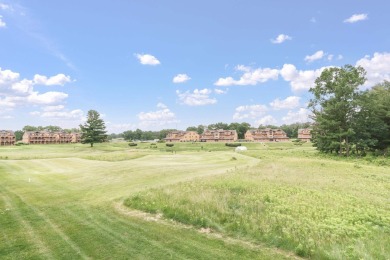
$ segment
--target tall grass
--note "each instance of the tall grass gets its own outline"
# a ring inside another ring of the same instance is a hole
[[[195,226],[208,228],[237,237],[243,237],[293,251],[298,255],[312,258],[349,259],[386,259],[390,254],[390,172],[388,168],[372,166],[362,166],[356,167],[351,163],[326,160],[314,160],[303,158],[285,157],[276,162],[271,155],[256,167],[229,173],[228,175],[199,180],[141,192],[132,196],[125,201],[126,206],[154,213],[162,213],[164,217]]]

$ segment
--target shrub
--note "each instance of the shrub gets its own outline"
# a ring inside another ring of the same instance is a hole
[[[132,146],[137,146],[137,144],[135,143],[130,143],[127,145]]]
[[[241,143],[225,143],[225,146],[232,147],[236,147],[241,146]]]
[[[169,147],[173,147],[175,145],[172,143],[166,143],[166,146]]]

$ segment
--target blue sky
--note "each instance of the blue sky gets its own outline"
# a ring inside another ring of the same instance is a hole
[[[363,66],[367,71],[367,81],[363,88],[369,88],[384,80],[390,80],[390,15],[390,1],[357,1],[280,1],[231,0],[217,1],[124,1],[76,1],[0,0],[0,129],[18,130],[27,125],[58,125],[64,128],[79,127],[89,109],[95,109],[101,114],[109,131],[117,133],[138,128],[145,130],[172,128],[184,129],[188,126],[221,122],[247,122],[256,128],[260,124],[284,124],[307,121],[309,114],[306,105],[311,96],[308,90],[325,67],[349,64]]]

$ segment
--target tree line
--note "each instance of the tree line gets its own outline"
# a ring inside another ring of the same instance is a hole
[[[177,131],[177,129],[165,129],[158,131],[144,131],[140,129],[134,130],[129,130],[122,133],[116,134],[115,133],[108,135],[108,139],[124,138],[126,140],[138,140],[142,141],[159,139],[160,140],[166,138],[167,134],[172,131]],[[203,134],[206,129],[210,129],[215,130],[219,129],[226,130],[236,130],[238,135],[238,139],[244,139],[246,131],[254,128],[250,124],[246,122],[238,123],[236,122],[228,124],[228,123],[219,122],[207,125],[190,126],[186,128],[186,131],[195,131],[199,134]],[[298,129],[302,128],[306,128],[310,127],[311,123],[307,122],[308,123],[294,123],[289,125],[285,124],[281,126],[269,125],[261,125],[257,128],[260,129],[271,128],[275,129],[277,128],[285,131],[288,137],[293,138],[297,138],[298,133]]]
[[[315,86],[310,89],[313,96],[309,103],[309,108],[313,114],[313,120],[312,141],[319,151],[326,153],[334,153],[341,155],[349,156],[352,154],[363,156],[369,152],[373,152],[377,154],[387,155],[390,142],[390,82],[386,81],[366,90],[361,90],[366,81],[366,72],[361,66],[355,67],[350,65],[346,65],[338,69],[336,67],[325,69],[315,81]]]

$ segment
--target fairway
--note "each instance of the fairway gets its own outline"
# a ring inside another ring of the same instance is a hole
[[[384,259],[389,254],[390,214],[390,176],[388,167],[357,161],[346,161],[320,158],[309,144],[295,147],[292,143],[278,144],[247,144],[248,151],[240,154],[222,144],[178,144],[173,148],[166,148],[164,144],[158,144],[155,149],[145,142],[134,148],[129,148],[126,143],[100,144],[93,148],[81,145],[61,145],[6,147],[0,149],[0,255],[2,259],[282,259],[305,257],[338,259],[359,257],[367,259]]]

